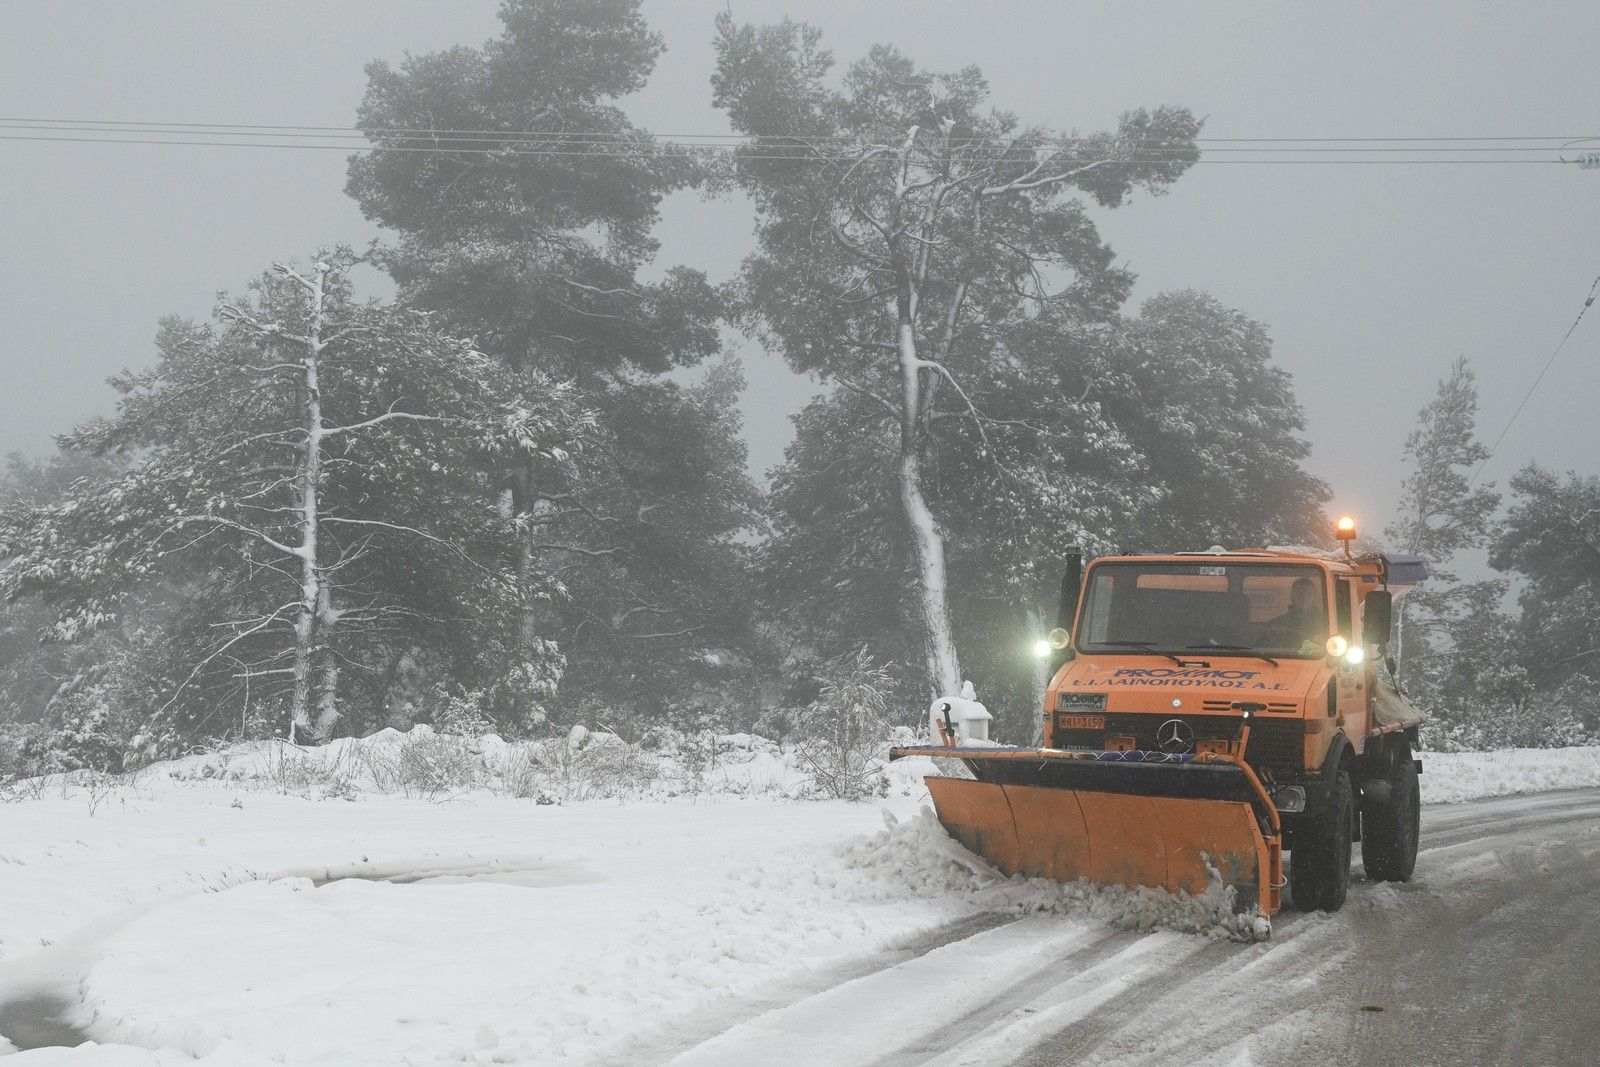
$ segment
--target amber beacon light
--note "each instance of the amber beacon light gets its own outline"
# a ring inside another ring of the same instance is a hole
[[[1351,544],[1356,536],[1356,523],[1354,518],[1350,516],[1341,516],[1335,522],[1335,536],[1344,545],[1346,556],[1350,556]]]

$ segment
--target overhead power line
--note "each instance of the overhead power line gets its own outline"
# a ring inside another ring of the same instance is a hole
[[[1477,482],[1487,464],[1491,459],[1531,397],[1577,328],[1582,319],[1600,294],[1600,276],[1593,283],[1582,306],[1571,324],[1505,424],[1470,479],[1467,488],[1472,488]]]
[[[787,133],[752,136],[728,133],[649,134],[642,131],[535,131],[286,125],[31,118],[0,118],[0,140],[322,149],[349,152],[387,151],[429,154],[558,157],[667,158],[736,151],[746,160],[809,160],[821,162],[854,159],[867,144],[858,138]],[[1238,164],[1447,165],[1573,162],[1552,154],[1575,144],[1600,141],[1600,136],[1493,135],[1452,137],[1430,135],[1419,137],[1201,137],[1202,162]],[[967,158],[999,158],[1050,147],[1095,146],[1098,139],[1074,137],[1015,139],[969,136],[949,138],[950,147]],[[1163,162],[1184,156],[1186,147],[1140,149],[1127,157],[1132,162]]]
[[[652,144],[683,148],[735,148],[792,142],[797,147],[819,146],[835,153],[846,147],[844,140],[780,135],[759,140],[729,136],[723,141],[690,142],[683,138],[723,135],[651,135],[635,132],[627,134],[501,131],[431,130],[424,131],[376,130],[365,136],[358,131],[320,132],[320,128],[271,127],[284,132],[261,133],[251,126],[191,131],[167,128],[176,124],[131,124],[80,126],[0,119],[0,129],[70,133],[112,133],[118,141],[134,134],[180,137],[182,143],[210,143],[190,138],[208,137],[334,140],[354,144],[357,136],[382,142],[354,146],[360,149],[401,147],[409,142],[422,142],[414,147],[443,148],[438,142],[495,145],[530,145],[540,147],[634,146]],[[1337,153],[1418,154],[1506,153],[1559,150],[1559,145],[1548,146],[1498,143],[1397,145],[1387,142],[1375,145],[1275,143],[1265,147],[1242,147],[1222,139],[1203,141],[1207,153],[1251,154],[1278,153],[1331,154]],[[958,138],[950,142],[959,150],[982,148],[997,152],[1015,150],[993,138]],[[1186,147],[1141,150],[1147,155],[1173,155],[1189,151]],[[1082,139],[1053,139],[1042,142],[1041,146],[1088,144]]]
[[[211,140],[186,137],[95,136],[80,134],[35,134],[12,131],[0,133],[0,141],[329,150],[350,153],[390,152],[456,156],[469,155],[533,158],[694,158],[742,147],[742,160],[837,162],[854,160],[859,153],[836,150],[820,150],[801,144],[790,148],[775,144],[717,145],[685,145],[652,139],[647,142],[573,143],[532,143],[509,140],[493,146],[471,141],[465,144],[423,144],[319,143],[254,140]],[[1245,158],[1216,158],[1203,155],[1195,163],[1214,165],[1335,165],[1362,166],[1575,164],[1580,161],[1544,155],[1509,158],[1445,158],[1416,154],[1409,158],[1269,158],[1257,155]],[[1183,158],[1176,151],[1144,150],[1121,158],[1127,162],[1169,162]],[[997,146],[989,155],[1001,160],[1008,151]]]
[[[291,125],[42,118],[0,117],[0,124],[23,123],[45,126],[96,127],[168,127],[206,132],[241,131],[295,131],[363,136],[376,135],[458,136],[504,138],[511,137],[604,137],[627,138],[649,135],[660,139],[747,142],[754,136],[735,133],[672,133],[644,134],[642,130],[611,135],[592,130],[579,135],[548,131],[513,131],[477,128],[473,129]],[[1198,143],[1399,143],[1466,142],[1553,142],[1558,146],[1580,141],[1600,141],[1600,134],[1592,135],[1565,135],[1361,136],[1345,137],[1311,136],[1197,137]],[[842,135],[824,136],[777,130],[762,136],[800,140],[815,143],[856,140]],[[1094,138],[1061,137],[1045,139],[1054,143],[1087,143]],[[988,137],[955,137],[953,143],[993,141]]]

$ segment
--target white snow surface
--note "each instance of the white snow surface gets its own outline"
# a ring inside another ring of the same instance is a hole
[[[1510,749],[1486,752],[1448,753],[1420,753],[1424,769],[1420,779],[1423,803],[1454,803],[1486,797],[1600,786],[1600,746],[1551,749]]]
[[[726,766],[700,776],[695,794],[676,771],[655,774],[635,797],[548,805],[478,790],[405,796],[370,753],[392,753],[405,737],[392,731],[307,754],[260,744],[157,766],[108,793],[104,784],[68,778],[0,808],[0,1003],[48,992],[72,1005],[71,1019],[97,1044],[20,1053],[5,1062],[155,1066],[182,1063],[408,1064],[593,1062],[641,1046],[689,1015],[761,995],[786,979],[879,954],[894,944],[979,912],[1030,913],[1062,939],[1104,924],[1233,938],[1249,934],[1221,898],[1002,878],[947,837],[924,807],[921,760],[890,767],[886,797],[865,803],[792,800],[806,791],[783,750],[759,738],[725,738]],[[1475,754],[1425,755],[1424,795],[1430,802],[1600,784],[1600,748]],[[283,759],[337,762],[337,789],[311,788],[284,770]],[[475,743],[486,764],[514,756],[518,747],[487,738]],[[613,743],[591,734],[578,747]]]

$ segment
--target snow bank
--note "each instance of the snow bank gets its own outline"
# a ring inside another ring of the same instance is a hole
[[[819,795],[792,746],[747,733],[678,738],[654,750],[625,742],[616,735],[575,726],[564,738],[510,742],[494,735],[470,738],[441,734],[424,724],[403,732],[388,728],[364,738],[343,738],[322,746],[301,748],[280,740],[251,742],[151,765],[132,776],[132,782],[214,782],[311,798],[357,799],[371,795],[394,795],[439,800],[484,792],[555,804],[601,799],[662,800],[690,797],[752,797],[810,799]],[[1423,802],[1448,803],[1506,794],[1600,786],[1600,746],[1551,749],[1512,749],[1478,753],[1424,753]],[[929,759],[875,762],[880,796],[925,799],[924,776],[937,770]],[[83,784],[70,775],[57,775],[54,783],[68,790]]]
[[[1600,746],[1549,749],[1508,749],[1489,752],[1450,753],[1421,752],[1424,770],[1420,780],[1422,801],[1429,804],[1452,803],[1486,797],[1576,788],[1600,787]]]
[[[557,804],[598,799],[654,800],[690,796],[733,796],[802,799],[817,793],[791,747],[748,733],[679,737],[654,750],[627,743],[616,735],[575,726],[562,738],[510,742],[494,735],[471,738],[442,734],[421,723],[404,732],[389,728],[363,738],[343,738],[321,746],[301,748],[280,740],[249,742],[151,765],[136,773],[139,780],[221,782],[298,796],[351,799],[374,794],[438,799],[481,791]],[[882,778],[881,795],[922,796],[922,779],[932,765],[919,759],[892,764],[879,760],[872,770]]]

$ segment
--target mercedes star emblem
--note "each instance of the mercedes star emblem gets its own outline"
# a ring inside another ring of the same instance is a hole
[[[1157,743],[1164,752],[1171,753],[1189,752],[1192,748],[1194,739],[1191,727],[1182,720],[1174,718],[1166,721],[1159,727],[1156,736]]]

